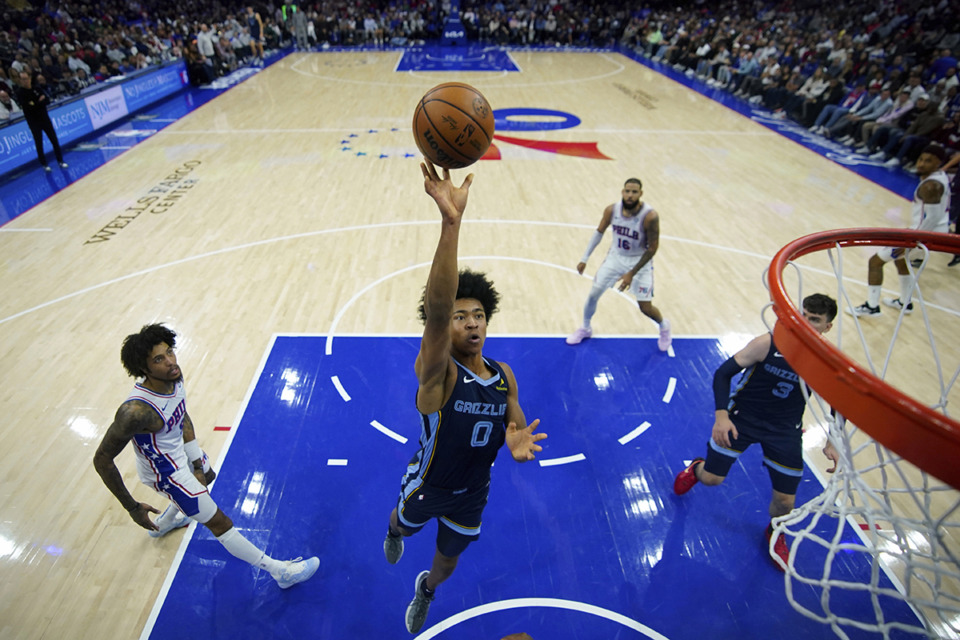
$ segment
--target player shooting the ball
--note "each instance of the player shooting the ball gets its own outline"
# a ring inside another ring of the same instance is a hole
[[[426,161],[421,165],[426,193],[435,200],[442,217],[441,233],[419,310],[424,327],[420,350],[415,362],[418,385],[416,404],[421,417],[420,449],[407,467],[397,505],[390,515],[384,550],[387,561],[395,565],[404,553],[403,537],[415,534],[434,518],[438,521],[436,548],[431,569],[420,572],[415,579],[415,594],[406,611],[406,627],[414,635],[423,627],[437,587],[452,575],[461,553],[480,536],[482,514],[488,498],[491,466],[504,442],[517,462],[531,461],[542,448],[537,443],[548,435],[534,432],[540,422],[536,419],[528,426],[519,402],[517,384],[510,366],[482,356],[488,321],[497,309],[499,295],[485,275],[466,269],[458,271],[457,259],[460,227],[474,175],[470,173],[459,188],[452,183],[449,170],[444,169],[442,180],[433,165]]]

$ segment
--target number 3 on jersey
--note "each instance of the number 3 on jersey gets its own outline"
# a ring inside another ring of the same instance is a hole
[[[788,397],[794,388],[793,384],[785,382],[779,382],[776,387],[772,390],[772,394],[777,397],[784,399]]]

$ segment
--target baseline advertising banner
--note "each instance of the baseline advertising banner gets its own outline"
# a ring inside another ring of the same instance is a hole
[[[184,62],[178,62],[139,76],[49,110],[61,148],[125,116],[179,91],[185,84]],[[26,122],[22,120],[0,128],[0,176],[37,159],[33,137]],[[52,153],[52,146],[44,134],[43,138],[45,153]]]
[[[86,97],[83,101],[88,111],[94,130],[99,129],[127,115],[128,111],[123,92],[120,86],[114,86],[108,89],[100,91],[93,95]]]

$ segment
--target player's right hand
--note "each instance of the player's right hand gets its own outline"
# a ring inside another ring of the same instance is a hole
[[[160,514],[160,511],[148,504],[140,502],[137,508],[128,512],[135,523],[145,529],[149,530],[158,531],[159,527],[153,522],[149,516],[149,513]]]
[[[586,262],[581,262],[576,266],[578,273],[582,275],[584,271],[586,266]]]
[[[730,449],[732,440],[737,439],[739,435],[735,426],[728,418],[717,417],[712,432],[712,439],[719,445]]]

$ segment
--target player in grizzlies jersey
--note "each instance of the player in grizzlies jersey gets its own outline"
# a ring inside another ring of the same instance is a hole
[[[264,27],[260,13],[255,10],[253,6],[247,6],[247,19],[249,34],[251,38],[250,45],[252,58],[252,62],[261,66],[264,64],[264,50],[263,46],[264,32]]]
[[[187,411],[184,384],[175,352],[176,333],[163,325],[145,325],[140,332],[126,336],[121,351],[121,362],[132,377],[142,379],[117,411],[114,421],[105,434],[94,456],[94,466],[104,483],[125,508],[134,522],[157,538],[194,520],[207,527],[230,554],[270,573],[282,589],[311,578],[319,565],[318,557],[288,561],[275,560],[249,542],[234,526],[229,517],[216,506],[206,487],[216,476],[196,441],[193,423]],[[129,493],[114,460],[132,439],[134,444],[140,481],[171,500],[171,504],[155,522],[148,515],[161,513],[149,504],[138,501]]]
[[[405,620],[408,631],[415,634],[422,628],[437,586],[452,575],[461,553],[480,535],[482,514],[487,501],[491,466],[504,442],[516,462],[532,461],[541,448],[537,443],[547,435],[535,432],[539,419],[528,425],[519,403],[516,379],[509,365],[484,357],[482,352],[489,320],[497,308],[499,295],[484,274],[458,269],[457,258],[460,225],[473,177],[470,173],[459,188],[454,186],[445,168],[441,179],[432,165],[421,163],[426,192],[435,200],[442,217],[441,233],[419,310],[424,330],[414,369],[418,379],[416,402],[421,421],[420,447],[405,471],[397,504],[391,513],[383,551],[390,564],[398,563],[404,550],[403,537],[415,534],[434,518],[438,521],[435,552],[431,568],[416,575],[414,599],[408,605]]]
[[[763,462],[771,479],[773,491],[769,509],[771,519],[789,513],[794,507],[796,492],[802,476],[803,460],[801,423],[805,405],[800,379],[776,348],[771,332],[757,337],[718,368],[714,376],[715,421],[705,458],[696,458],[675,478],[674,491],[679,495],[687,493],[698,481],[708,486],[716,486],[722,483],[736,460],[751,444],[760,443],[763,453]],[[803,300],[803,316],[819,334],[828,332],[837,313],[837,304],[831,297],[814,293]],[[782,536],[775,541],[774,551],[786,563],[789,556],[789,550]],[[834,472],[838,457],[836,452],[828,443],[823,452],[835,465],[827,471]],[[731,382],[736,374],[745,370],[732,394]],[[768,542],[773,529],[769,524],[765,534]]]
[[[658,349],[668,351],[672,341],[669,321],[664,319],[659,309],[652,304],[654,288],[653,258],[659,247],[659,215],[652,207],[641,200],[643,186],[638,178],[630,178],[625,183],[621,193],[621,201],[606,207],[596,231],[592,234],[586,250],[577,267],[578,273],[583,274],[588,259],[600,242],[607,228],[612,228],[613,238],[607,255],[597,272],[583,311],[583,325],[566,339],[567,344],[575,345],[592,336],[591,321],[603,293],[619,281],[618,289],[622,291],[629,290],[634,296],[642,313],[657,323],[659,327]]]

